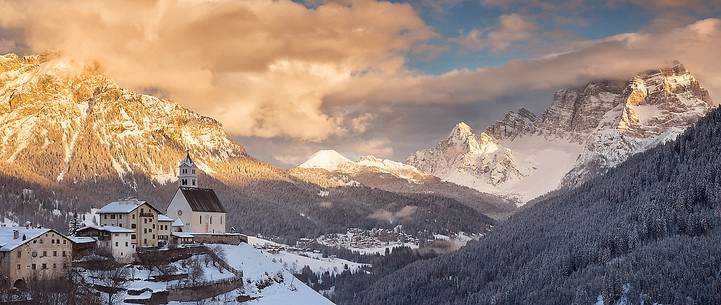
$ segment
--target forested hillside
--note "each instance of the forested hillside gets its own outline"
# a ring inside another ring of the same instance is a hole
[[[367,290],[357,293],[354,304],[594,304],[600,296],[605,304],[614,304],[624,297],[633,304],[721,304],[721,181],[721,111],[715,110],[674,141],[635,156],[620,166],[572,190],[544,200],[513,216],[483,239],[447,256],[412,264],[384,278]]]

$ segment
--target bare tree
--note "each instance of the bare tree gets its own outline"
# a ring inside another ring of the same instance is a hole
[[[188,265],[190,269],[189,276],[189,278],[193,284],[195,284],[202,280],[204,273],[204,269],[202,264],[198,258],[192,258],[191,260],[190,258]]]
[[[128,268],[125,266],[118,266],[117,268],[113,268],[108,270],[101,270],[98,275],[100,282],[105,288],[108,295],[108,304],[110,305],[114,304],[119,292],[123,290],[127,287],[128,283],[127,279],[129,274]]]

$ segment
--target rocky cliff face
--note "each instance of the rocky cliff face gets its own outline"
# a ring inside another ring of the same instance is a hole
[[[507,112],[502,120],[497,122],[486,129],[485,133],[498,140],[512,140],[522,134],[535,130],[535,125],[537,118],[535,114],[525,108],[521,108],[517,112],[511,111]]]
[[[707,90],[701,87],[696,79],[679,63],[672,67],[649,71],[639,74],[627,83],[622,93],[616,97],[613,108],[605,113],[598,125],[585,139],[584,148],[573,169],[564,178],[564,186],[574,186],[619,164],[632,155],[673,139],[690,126],[711,109],[713,103]]]
[[[79,70],[58,58],[47,56],[20,57],[13,55],[0,56],[0,135],[3,145],[0,151],[1,168],[26,176],[32,176],[48,183],[75,183],[116,177],[132,185],[130,173],[143,173],[160,184],[175,181],[177,162],[185,150],[190,150],[203,171],[210,174],[227,170],[227,166],[235,161],[248,161],[243,147],[229,140],[218,122],[156,97],[136,93],[120,87],[95,67],[84,67]]]
[[[432,148],[419,151],[408,158],[406,162],[422,170],[441,177],[449,175],[456,171],[476,177],[481,177],[489,183],[495,185],[523,177],[524,173],[520,170],[515,161],[511,150],[499,144],[499,141],[489,134],[485,133],[476,134],[474,130],[465,123],[462,122],[456,125],[448,137]],[[517,129],[512,129],[503,130],[499,129],[503,134],[512,135]]]
[[[406,162],[441,178],[487,192],[516,198],[521,203],[561,186],[572,187],[619,164],[632,155],[674,138],[706,113],[713,105],[709,94],[680,63],[672,66],[640,73],[628,81],[608,80],[592,81],[582,87],[558,90],[554,95],[552,105],[538,117],[524,109],[506,114],[502,120],[487,128],[485,132],[477,135],[465,123],[456,126],[450,136],[432,148],[415,152]]]

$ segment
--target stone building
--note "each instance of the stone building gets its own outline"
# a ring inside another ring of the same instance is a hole
[[[24,290],[31,281],[40,280],[53,280],[66,277],[68,270],[71,266],[72,252],[72,241],[65,236],[52,229],[42,228],[27,227],[0,227],[0,274],[4,288],[11,286]]]
[[[134,231],[130,236],[131,242],[136,248],[147,247],[157,247],[159,238],[158,215],[161,214],[159,210],[147,202],[132,198],[109,203],[96,212],[99,214],[101,226],[115,226],[123,228],[127,228]]]
[[[105,225],[107,226],[89,226],[81,228],[76,231],[76,235],[80,237],[92,237],[96,239],[96,247],[97,251],[103,251],[112,256],[117,261],[123,263],[128,263],[133,261],[133,256],[136,252],[136,245],[131,242],[131,235],[136,232],[132,229],[116,226]]]

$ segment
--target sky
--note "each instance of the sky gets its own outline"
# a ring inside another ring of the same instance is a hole
[[[31,54],[54,51],[80,65],[97,64],[123,87],[161,96],[221,122],[229,136],[246,147],[251,156],[285,168],[299,164],[318,149],[334,149],[351,158],[370,154],[401,161],[417,150],[429,147],[447,135],[457,122],[465,121],[479,132],[511,110],[523,107],[540,114],[551,102],[554,90],[577,86],[598,78],[629,79],[635,73],[681,61],[719,101],[721,96],[721,6],[721,0],[572,0],[568,1],[510,0],[435,0],[399,1],[349,0],[263,1],[259,0],[163,1],[0,0],[0,53]]]

